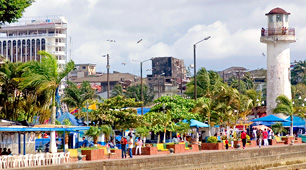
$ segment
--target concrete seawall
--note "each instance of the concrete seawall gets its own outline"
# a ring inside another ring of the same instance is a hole
[[[275,146],[259,148],[252,148],[243,150],[239,149],[233,150],[211,151],[203,151],[195,153],[190,153],[167,155],[149,156],[130,159],[118,160],[94,161],[88,161],[64,164],[60,165],[44,166],[39,167],[19,168],[17,169],[30,170],[68,170],[72,169],[89,170],[122,170],[149,169],[153,170],[157,169],[174,170],[172,169],[181,170],[189,170],[212,169],[249,169],[256,169],[269,168],[284,165],[306,162],[306,144],[298,144],[300,145],[284,146]]]

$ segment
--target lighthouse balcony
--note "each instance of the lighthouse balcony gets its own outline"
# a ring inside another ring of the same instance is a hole
[[[294,35],[295,37],[295,28],[287,28],[283,27],[285,28],[280,28],[274,29],[270,28],[262,29],[261,32],[261,36],[279,35]]]
[[[293,28],[284,28],[274,29],[269,28],[265,29],[261,29],[261,36],[260,41],[264,43],[269,43],[277,41],[285,41],[290,43],[295,42],[296,42],[295,31],[295,29]]]

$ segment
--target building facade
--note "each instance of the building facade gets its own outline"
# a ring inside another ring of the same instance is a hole
[[[184,65],[184,60],[179,59],[172,57],[154,57],[156,58],[152,58],[152,75],[147,75],[148,80],[148,84],[153,91],[159,95],[155,97],[160,97],[162,93],[168,95],[175,95],[180,94],[183,90],[186,83],[186,68]]]
[[[77,79],[78,78],[92,76],[96,76],[96,64],[75,64],[75,66],[74,70],[69,73],[69,77],[68,75],[70,81],[73,80]]]
[[[20,22],[8,25],[2,25],[0,31],[0,55],[6,59],[12,62],[25,62],[33,60],[40,61],[41,57],[37,52],[41,50],[44,50],[55,56],[58,61],[59,68],[63,68],[67,62],[67,21],[65,17],[50,17],[48,18],[40,18],[28,20],[20,21]],[[61,84],[59,88],[59,92],[62,93],[65,86],[65,79]]]

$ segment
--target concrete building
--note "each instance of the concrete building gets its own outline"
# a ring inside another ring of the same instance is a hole
[[[291,99],[290,68],[290,51],[289,44],[296,42],[295,32],[295,28],[289,28],[289,24],[288,19],[290,14],[284,10],[280,8],[275,8],[266,14],[268,21],[268,28],[264,29],[263,27],[261,30],[261,35],[260,42],[267,44],[267,115],[272,114],[272,109],[276,107],[276,103],[275,99],[280,95],[285,95]]]
[[[244,77],[245,72],[247,72],[247,69],[243,67],[239,67],[233,66],[235,67],[231,67],[226,69],[222,71],[219,71],[218,73],[220,77],[222,77],[224,82],[228,82],[228,80],[232,77],[237,77],[239,80],[239,77],[242,78]]]
[[[69,80],[74,80],[78,78],[92,76],[96,76],[96,64],[75,64],[75,66],[74,70],[70,72],[68,76],[69,78]]]
[[[123,73],[115,72],[109,74],[110,90],[110,95],[112,90],[116,84],[121,84],[124,90],[125,89],[131,85],[139,84],[140,80],[140,77],[134,75],[129,73]],[[100,93],[104,93],[100,95],[104,98],[107,98],[107,94],[106,96],[107,90],[107,74],[105,73],[100,76],[86,77],[78,78],[72,81],[73,82],[79,85],[80,84],[84,81],[89,81],[91,85],[100,85],[101,87]],[[147,81],[143,81],[145,85],[145,83]]]
[[[182,93],[185,88],[186,82],[186,68],[184,65],[184,60],[179,59],[172,57],[156,57],[152,59],[152,75],[147,75],[148,80],[148,84],[153,91],[157,94],[156,98],[162,96],[162,94],[165,95],[174,95],[181,94],[181,90],[182,88]]]
[[[32,60],[40,61],[41,56],[36,53],[41,50],[44,50],[54,55],[58,59],[59,68],[62,68],[67,62],[67,21],[65,17],[47,17],[49,18],[44,18],[26,19],[22,21],[8,25],[2,25],[0,31],[0,55],[4,57],[8,60],[12,62],[26,62]],[[62,93],[65,86],[65,80],[60,84],[59,92]]]

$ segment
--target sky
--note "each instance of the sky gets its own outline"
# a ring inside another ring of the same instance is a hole
[[[170,56],[184,60],[187,67],[193,64],[193,44],[209,36],[211,38],[196,45],[197,63],[197,68],[204,67],[209,70],[220,71],[232,66],[241,66],[251,70],[261,68],[266,68],[266,57],[261,54],[266,52],[266,44],[260,43],[260,30],[267,27],[267,17],[264,15],[274,8],[279,7],[290,13],[289,20],[289,28],[295,28],[297,41],[290,44],[291,56],[291,61],[306,60],[306,17],[305,13],[306,5],[306,0],[179,0],[74,0],[37,0],[24,12],[24,17],[65,16],[68,21],[68,60],[72,59],[77,64],[91,63],[96,65],[97,71],[106,72],[106,58],[101,57],[106,54],[110,54],[110,70],[140,75],[140,62],[155,57],[163,57]],[[151,62],[144,62],[143,75],[150,74]],[[112,42],[106,40],[116,40]],[[140,43],[136,42],[142,39]]]

